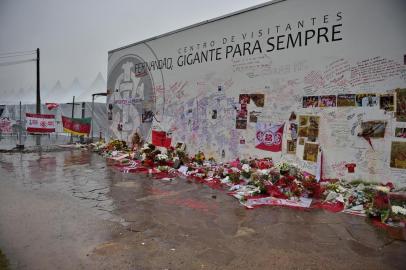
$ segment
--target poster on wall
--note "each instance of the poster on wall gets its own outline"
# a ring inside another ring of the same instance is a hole
[[[142,123],[152,123],[153,121],[154,114],[153,111],[149,110],[145,110],[143,114],[142,115]]]
[[[393,140],[391,147],[391,152],[390,167],[394,168],[405,169],[406,169],[406,142],[394,141]]]
[[[310,162],[315,162],[317,161],[318,151],[318,144],[312,143],[305,143],[304,150],[303,160],[312,161]]]
[[[317,140],[319,132],[319,125],[320,117],[318,116],[312,116],[300,115],[299,117],[299,121],[298,136],[301,137],[307,137],[309,141],[315,142]]]
[[[356,106],[355,95],[356,94],[339,94],[337,97],[337,106],[340,107],[351,107]]]
[[[406,88],[402,89],[396,89],[396,120],[400,122],[406,122]]]
[[[309,117],[304,115],[300,115],[299,117],[299,121],[298,136],[301,137],[307,137],[308,135],[308,127]]]
[[[378,102],[378,96],[377,98],[376,94],[357,94],[356,97],[356,103],[357,107],[372,107],[377,106]]]
[[[284,128],[284,124],[257,123],[256,126],[256,130],[255,147],[262,150],[274,152],[280,152],[282,149],[282,141]]]
[[[380,109],[387,111],[394,111],[394,96],[395,95],[391,94],[380,95]]]
[[[308,140],[314,142],[315,142],[318,137],[319,131],[319,125],[320,117],[318,116],[310,116],[309,119],[308,136]]]
[[[395,137],[402,138],[406,138],[406,128],[402,128],[398,127],[395,130]]]
[[[264,94],[250,94],[250,97],[254,104],[258,107],[264,107],[264,102],[265,98]]]
[[[287,153],[290,154],[295,154],[296,152],[296,145],[297,141],[295,140],[287,140]]]
[[[250,102],[250,95],[246,94],[240,94],[239,97],[239,103],[242,104],[249,104]]]
[[[305,108],[318,107],[319,103],[319,97],[317,96],[304,96],[303,99],[303,108]]]
[[[320,96],[319,99],[319,107],[336,107],[336,96],[334,95],[328,95],[326,96]]]
[[[385,130],[387,122],[383,121],[368,121],[366,122],[362,122],[361,125],[361,132],[357,135],[359,136],[369,138],[384,138]]]
[[[55,115],[46,114],[42,114],[26,113],[26,128],[27,132],[32,133],[50,133],[55,132],[56,123],[55,120]]]
[[[258,115],[262,114],[260,113],[262,112],[251,111],[249,115],[249,122],[256,123],[257,123],[258,119]]]
[[[237,110],[236,124],[236,129],[246,129],[247,127],[247,117],[248,115],[247,104],[245,103],[244,102],[248,102],[245,98],[241,99],[241,94],[240,96],[240,102],[243,102],[240,104],[240,108],[241,109]]]

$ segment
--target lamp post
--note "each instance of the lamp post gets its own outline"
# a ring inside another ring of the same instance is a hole
[[[38,47],[36,50],[37,57],[36,60],[36,112],[37,114],[41,114],[41,107],[40,88],[40,50]],[[39,133],[36,137],[36,145],[39,146],[41,145],[41,136]]]
[[[95,97],[100,96],[107,96],[107,92],[99,92],[101,93],[96,93],[92,94],[92,110],[91,127],[91,140],[93,143],[94,131],[94,127],[93,123],[94,115],[94,103]]]

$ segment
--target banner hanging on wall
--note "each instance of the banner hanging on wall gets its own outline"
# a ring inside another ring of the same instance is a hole
[[[26,128],[27,132],[32,133],[50,133],[55,132],[56,123],[55,120],[55,115],[45,114],[40,114],[26,113]]]
[[[0,117],[0,133],[11,133],[12,131],[12,123],[10,119],[8,118],[6,118]]]
[[[83,135],[89,135],[91,127],[91,118],[71,118],[63,116],[62,115],[62,120],[64,131],[65,132],[73,134],[82,136]]]
[[[152,130],[152,144],[154,144],[156,146],[166,147],[167,148],[171,146],[171,142],[172,140],[167,134],[165,131],[162,131]]]
[[[284,124],[276,124],[260,123],[256,123],[256,136],[255,147],[262,150],[274,152],[280,152],[282,149],[282,138],[283,136]]]

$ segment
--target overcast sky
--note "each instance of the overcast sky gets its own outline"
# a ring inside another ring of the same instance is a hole
[[[41,51],[41,85],[51,88],[59,78],[63,86],[68,87],[76,76],[84,87],[88,86],[100,71],[106,80],[107,64],[107,51],[125,45],[132,43],[195,23],[265,2],[265,0],[173,0],[169,1],[157,0],[68,0],[0,0],[0,94],[15,89],[35,87],[35,61],[18,65],[1,66],[1,63],[17,59],[1,57],[8,52],[33,50],[38,47]],[[35,57],[29,55],[21,58],[28,59]]]

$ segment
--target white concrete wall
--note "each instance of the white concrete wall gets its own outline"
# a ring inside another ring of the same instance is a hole
[[[113,105],[113,120],[109,121],[111,136],[129,140],[133,132],[138,129],[146,137],[150,136],[151,124],[141,122],[141,114],[146,110],[153,111],[160,123],[152,123],[166,131],[171,131],[174,141],[184,141],[191,153],[202,150],[209,156],[227,160],[235,158],[271,156],[274,160],[287,159],[315,174],[316,163],[303,160],[303,145],[297,145],[297,154],[287,154],[286,141],[289,136],[286,128],[282,152],[274,153],[255,148],[255,124],[248,121],[246,129],[236,129],[236,112],[235,107],[239,107],[239,94],[261,93],[265,95],[265,106],[259,109],[251,102],[248,106],[248,112],[253,110],[261,112],[257,122],[287,123],[292,111],[297,115],[320,115],[320,131],[316,142],[320,145],[324,152],[325,177],[333,177],[379,181],[391,181],[406,187],[406,169],[390,168],[391,141],[406,141],[406,139],[394,138],[395,127],[406,127],[406,122],[397,122],[393,112],[386,112],[378,106],[364,107],[302,108],[302,96],[372,93],[381,94],[394,93],[395,88],[406,88],[406,37],[405,33],[406,17],[406,2],[401,0],[287,0],[196,27],[109,53],[108,76],[108,87],[112,92],[107,101]],[[387,124],[384,139],[372,139],[373,150],[365,140],[357,136],[360,123],[369,120],[385,120]],[[304,36],[306,30],[314,30],[322,34],[327,30],[328,43],[324,37],[310,39],[307,45],[293,47],[277,50],[276,36],[280,35],[280,47],[286,47],[288,33],[295,37],[299,31]],[[185,55],[217,48],[211,60],[187,65],[177,61]],[[150,62],[166,58],[172,60],[172,68],[152,69],[141,76],[140,62]],[[237,44],[243,49],[243,42],[250,42],[250,51],[241,56],[236,52]],[[356,163],[355,174],[349,174],[345,167],[346,163]],[[212,110],[217,110],[217,120],[211,117]],[[123,123],[123,131],[116,130],[119,123]],[[270,41],[276,47],[271,51]],[[303,28],[297,23],[303,21]],[[240,140],[245,140],[245,144],[240,144]],[[225,157],[221,157],[224,149]]]

